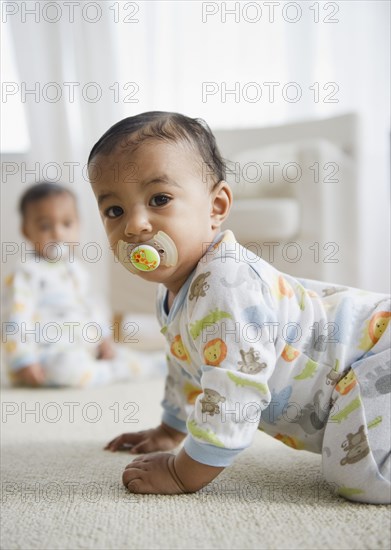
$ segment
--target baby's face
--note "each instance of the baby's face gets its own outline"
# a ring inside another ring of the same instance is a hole
[[[134,152],[118,147],[112,155],[96,155],[90,166],[90,176],[92,187],[97,199],[102,220],[112,249],[116,253],[117,243],[121,240],[131,243],[142,243],[151,239],[159,231],[166,233],[175,243],[178,253],[178,264],[174,267],[159,266],[155,271],[146,273],[141,271],[137,274],[145,280],[163,283],[174,292],[179,289],[206,250],[206,243],[210,243],[218,231],[219,223],[213,213],[213,193],[209,192],[207,185],[202,179],[202,165],[195,152],[185,145],[172,143],[165,143],[154,140],[143,143]]]
[[[65,193],[59,195],[48,197],[29,204],[27,206],[22,229],[24,236],[34,245],[36,252],[42,256],[46,257],[50,251],[49,243],[77,242],[79,238],[79,221],[75,202],[72,196]]]

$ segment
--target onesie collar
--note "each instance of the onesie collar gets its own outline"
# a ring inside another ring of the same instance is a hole
[[[179,310],[180,310],[185,299],[189,288],[195,273],[201,260],[207,255],[208,259],[212,259],[212,257],[218,256],[221,252],[220,248],[222,243],[233,244],[237,242],[231,230],[226,230],[217,234],[206,250],[206,251],[196,266],[186,280],[175,297],[171,308],[168,314],[166,312],[166,308],[168,297],[168,289],[164,288],[163,299],[161,303],[161,311],[165,324],[171,323]]]

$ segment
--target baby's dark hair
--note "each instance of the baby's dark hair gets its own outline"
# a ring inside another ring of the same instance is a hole
[[[31,186],[24,192],[19,201],[19,211],[22,217],[26,215],[27,206],[31,204],[52,196],[58,196],[62,194],[67,194],[71,196],[74,200],[76,205],[76,197],[72,191],[66,187],[61,184],[56,183],[47,181],[42,181]]]
[[[108,155],[119,145],[134,149],[144,141],[151,139],[155,139],[168,142],[186,142],[196,149],[208,169],[203,171],[203,178],[206,182],[210,177],[215,185],[226,178],[226,164],[218,148],[214,135],[205,121],[199,118],[191,118],[178,113],[158,111],[152,111],[139,114],[122,120],[110,127],[94,145],[88,159],[88,165],[99,154]]]

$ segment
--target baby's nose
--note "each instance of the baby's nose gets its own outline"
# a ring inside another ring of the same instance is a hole
[[[152,226],[147,214],[144,210],[138,209],[140,210],[135,210],[131,213],[129,215],[126,221],[126,225],[124,231],[126,237],[137,237],[141,233],[152,232]]]
[[[63,241],[64,234],[61,228],[54,228],[52,234],[52,240],[58,242]]]

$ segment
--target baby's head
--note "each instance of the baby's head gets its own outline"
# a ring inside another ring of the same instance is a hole
[[[147,112],[121,121],[110,128],[93,147],[88,160],[91,184],[97,199],[101,215],[112,249],[116,252],[119,241],[139,244],[149,241],[160,231],[167,235],[174,243],[179,256],[175,266],[160,265],[155,271],[138,273],[144,278],[164,283],[170,288],[178,290],[205,252],[207,243],[212,242],[229,212],[233,195],[225,180],[225,164],[218,149],[214,136],[205,122],[199,119],[193,119],[177,113]]]
[[[41,182],[28,188],[20,198],[19,209],[22,220],[21,233],[33,244],[36,251],[39,255],[49,259],[53,257],[58,257],[58,251],[50,243],[58,244],[78,241],[79,235],[79,220],[75,195],[67,188],[56,183]]]

